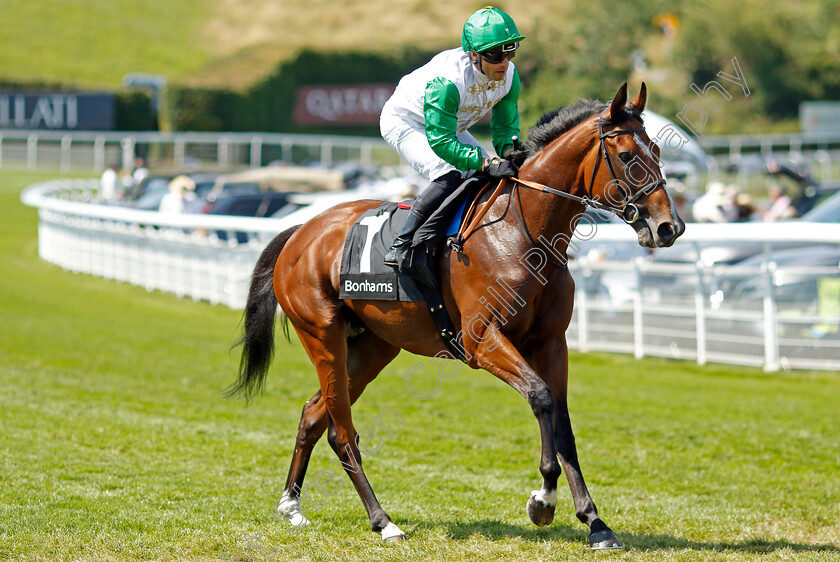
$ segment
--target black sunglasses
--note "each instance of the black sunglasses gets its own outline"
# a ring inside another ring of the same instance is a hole
[[[506,58],[510,60],[515,57],[515,53],[519,46],[519,42],[514,42],[495,47],[493,48],[479,53],[482,58],[489,63],[494,64],[501,63]]]

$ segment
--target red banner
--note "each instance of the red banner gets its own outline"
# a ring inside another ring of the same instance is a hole
[[[294,122],[298,124],[315,125],[377,125],[382,107],[394,91],[396,85],[386,84],[367,84],[363,85],[308,86],[298,89],[293,115]]]

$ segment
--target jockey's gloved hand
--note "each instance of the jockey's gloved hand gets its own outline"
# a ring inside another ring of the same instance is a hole
[[[518,172],[518,170],[512,162],[508,160],[496,157],[491,160],[489,160],[482,171],[491,177],[496,178],[514,177]]]

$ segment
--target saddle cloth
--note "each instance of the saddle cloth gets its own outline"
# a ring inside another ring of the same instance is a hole
[[[413,302],[420,302],[426,300],[410,277],[383,263],[384,256],[404,225],[410,206],[392,202],[388,202],[367,211],[352,226],[345,242],[340,269],[340,286],[339,298],[349,300],[379,300]],[[446,230],[446,236],[457,235],[468,199],[464,199],[456,211]]]

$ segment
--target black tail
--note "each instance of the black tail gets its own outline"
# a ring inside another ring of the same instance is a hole
[[[272,240],[259,257],[253,273],[247,302],[243,315],[243,336],[237,344],[243,346],[239,369],[238,380],[225,391],[227,397],[242,393],[247,400],[262,389],[274,353],[274,324],[278,303],[274,294],[273,281],[274,266],[281,251],[289,239],[300,226],[295,226],[281,233]],[[288,327],[284,327],[288,340]]]

